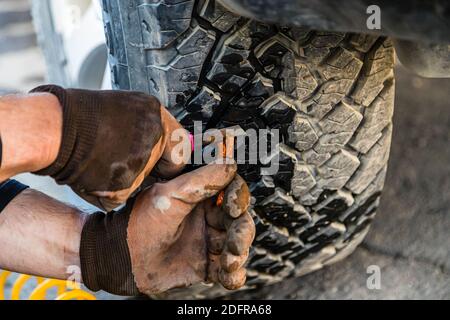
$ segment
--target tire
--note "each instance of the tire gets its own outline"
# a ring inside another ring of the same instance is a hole
[[[32,13],[34,26],[37,34],[39,44],[43,53],[46,62],[47,70],[47,80],[51,83],[57,84],[66,87],[70,85],[68,73],[66,69],[67,63],[62,36],[55,30],[50,0],[40,0],[36,1],[32,1]]]
[[[382,37],[317,31],[268,25],[237,16],[213,1],[163,0],[151,5],[139,0],[105,0],[103,4],[105,26],[110,54],[113,88],[144,91],[157,96],[186,127],[191,129],[194,120],[200,120],[208,127],[226,127],[238,124],[245,128],[278,128],[282,134],[280,173],[273,176],[260,176],[261,166],[243,165],[238,170],[250,185],[254,203],[252,211],[257,227],[257,235],[250,257],[247,288],[255,288],[282,280],[287,277],[306,274],[340,260],[350,254],[363,239],[375,214],[384,182],[391,140],[394,93],[394,51],[390,40]],[[170,292],[166,297],[213,297],[226,294],[222,289],[203,286]]]

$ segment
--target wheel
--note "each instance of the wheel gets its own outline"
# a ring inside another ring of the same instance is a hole
[[[247,289],[273,283],[290,276],[306,274],[347,257],[364,238],[377,208],[385,177],[391,139],[394,92],[394,51],[390,39],[370,35],[335,33],[268,25],[246,19],[228,11],[213,0],[163,0],[150,4],[146,1],[104,0],[103,6],[113,84],[115,88],[145,91],[158,97],[187,128],[191,129],[194,120],[202,121],[205,127],[226,127],[238,124],[245,129],[275,128],[281,130],[282,142],[279,153],[280,169],[276,175],[261,175],[261,165],[240,165],[239,172],[250,183],[253,199],[252,213],[257,226],[257,236],[250,256]],[[212,297],[226,293],[215,287],[199,286],[169,293],[168,297]]]
[[[97,0],[32,0],[32,15],[40,46],[46,60],[48,81],[52,83],[67,87],[76,87],[90,89],[110,89],[110,72],[107,68],[107,50],[105,42],[100,5]]]

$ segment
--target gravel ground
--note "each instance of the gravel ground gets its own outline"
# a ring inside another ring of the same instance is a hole
[[[397,90],[393,145],[385,190],[378,215],[364,243],[346,260],[302,278],[287,280],[280,284],[266,287],[253,293],[253,297],[267,299],[450,299],[450,165],[450,86],[450,80],[424,79],[413,76],[401,67],[397,69]],[[0,80],[0,93],[19,91],[24,92],[44,81],[45,67],[32,30],[27,2],[20,0],[0,0],[0,69],[2,73]],[[381,273],[381,288],[369,290],[366,283],[369,276],[367,269],[371,265],[379,266]],[[244,298],[249,297],[244,293],[237,293],[233,298]],[[59,190],[52,186],[48,193],[53,194]]]

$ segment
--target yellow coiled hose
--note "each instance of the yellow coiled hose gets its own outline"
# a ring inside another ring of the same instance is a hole
[[[59,280],[47,279],[26,275],[16,275],[8,271],[0,271],[0,300],[21,300],[21,294],[23,293],[23,289],[26,284],[31,283],[36,284],[30,295],[25,299],[30,300],[44,300],[53,298],[55,300],[96,300],[95,296],[83,290],[77,285],[72,282]],[[7,280],[11,279],[16,276],[17,276],[10,290],[6,290]],[[52,293],[56,288],[56,294]]]

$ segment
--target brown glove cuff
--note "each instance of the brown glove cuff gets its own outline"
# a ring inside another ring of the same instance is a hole
[[[83,228],[80,246],[80,257],[83,282],[90,290],[95,291],[103,290],[112,294],[126,296],[136,296],[140,294],[134,280],[132,269],[130,254],[127,242],[127,229],[133,201],[129,201],[127,205],[123,210],[106,214],[99,212],[89,216]]]
[[[57,159],[51,166],[35,173],[39,175],[51,176],[61,184],[70,184],[71,180],[75,180],[74,173],[78,168],[78,166],[91,150],[94,143],[97,132],[100,115],[100,108],[98,99],[96,99],[94,92],[85,91],[82,96],[74,92],[70,92],[58,86],[52,85],[44,85],[34,89],[29,93],[35,93],[44,92],[54,94],[58,99],[63,109],[63,129],[62,144]]]

